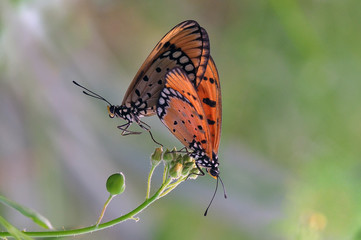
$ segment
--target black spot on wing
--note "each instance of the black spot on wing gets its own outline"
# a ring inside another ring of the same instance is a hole
[[[207,119],[208,124],[210,125],[214,125],[215,123],[216,122],[210,119]]]
[[[214,101],[208,98],[203,98],[203,103],[204,103],[211,107],[216,107],[216,101]]]
[[[136,89],[135,92],[138,97],[140,96],[140,93],[138,89]]]

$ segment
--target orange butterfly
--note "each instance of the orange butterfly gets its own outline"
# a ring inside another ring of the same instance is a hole
[[[74,82],[77,85],[86,90],[85,94],[103,100],[109,104],[108,109],[110,118],[118,117],[127,121],[126,123],[117,127],[122,131],[121,135],[136,134],[140,133],[127,130],[134,121],[142,128],[150,132],[150,126],[140,120],[141,117],[154,115],[159,95],[165,84],[165,74],[171,69],[177,67],[181,69],[194,86],[201,84],[204,75],[210,54],[209,40],[207,32],[195,21],[191,20],[187,20],[177,25],[164,36],[157,44],[138,71],[125,94],[123,101],[121,105],[112,105],[106,99]]]
[[[204,167],[211,176],[218,179],[219,175],[218,150],[220,140],[222,115],[221,92],[219,77],[214,61],[210,57],[204,76],[197,89],[195,88],[184,70],[176,67],[169,71],[165,76],[166,84],[159,97],[157,108],[157,113],[160,119],[178,140],[187,148],[192,150],[190,156],[196,159],[196,165],[204,176],[204,174],[200,167]]]

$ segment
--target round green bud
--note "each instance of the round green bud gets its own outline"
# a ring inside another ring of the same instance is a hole
[[[107,179],[106,186],[108,192],[112,195],[117,195],[122,193],[125,189],[125,178],[123,174],[123,173],[119,172],[121,173],[116,173],[112,175]]]

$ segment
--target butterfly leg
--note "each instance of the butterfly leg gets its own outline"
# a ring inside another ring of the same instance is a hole
[[[162,148],[163,146],[163,145],[155,140],[153,136],[153,135],[150,130],[151,128],[149,125],[144,122],[139,120],[138,125],[142,128],[149,132],[150,135],[152,140],[153,140],[153,142],[161,146]]]
[[[200,172],[201,173],[191,173],[187,176],[186,181],[191,175],[204,176],[205,175],[204,171],[201,169],[197,163],[195,163],[195,164],[197,168]]]
[[[141,132],[137,132],[128,130],[128,129],[131,124],[131,122],[128,122],[122,125],[116,127],[122,131],[121,134],[123,136],[131,135],[136,134],[141,134]]]
[[[185,147],[184,147],[179,150],[175,151],[171,151],[171,153],[184,153],[189,154],[190,153],[188,149]]]

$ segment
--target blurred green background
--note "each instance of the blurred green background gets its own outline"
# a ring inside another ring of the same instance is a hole
[[[150,155],[156,146],[147,135],[121,137],[117,126],[123,121],[108,118],[104,103],[85,96],[71,82],[75,80],[94,90],[115,104],[120,104],[128,85],[149,53],[164,34],[181,21],[189,19],[197,20],[208,32],[211,43],[211,52],[220,73],[223,99],[223,127],[219,158],[222,178],[230,198],[224,200],[220,190],[206,218],[202,216],[215,188],[215,180],[207,176],[187,181],[165,198],[160,200],[139,215],[140,222],[128,221],[110,229],[79,237],[77,239],[272,239],[361,239],[361,80],[361,0],[279,0],[259,1],[247,0],[153,1],[77,0],[50,1],[46,0],[12,1],[1,0],[0,8],[0,193],[47,216],[56,228],[80,227],[94,224],[107,197],[105,179],[114,172],[123,171],[126,177],[127,190],[112,202],[104,219],[109,220],[133,209],[144,200]],[[156,117],[144,119],[151,126],[156,139],[170,147],[181,146]],[[28,231],[41,229],[13,210],[0,206],[0,214],[20,228]],[[161,172],[157,170],[154,184],[160,181]]]

